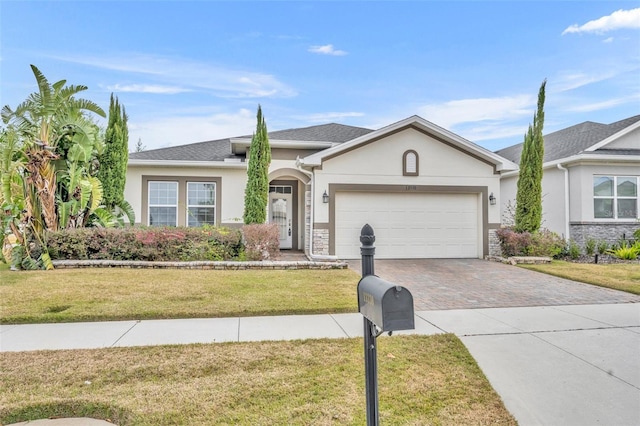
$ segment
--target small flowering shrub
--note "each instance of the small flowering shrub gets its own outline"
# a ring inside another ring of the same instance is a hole
[[[245,249],[245,253],[247,260],[266,260],[278,258],[279,250],[279,231],[276,224],[252,224],[250,225],[244,225],[242,228]]]
[[[102,228],[82,228],[49,233],[47,240],[50,255],[52,259],[74,259],[84,260],[88,259],[158,261],[230,260],[239,257],[243,250],[240,230],[221,227],[209,227],[194,228],[174,227],[158,227]]]

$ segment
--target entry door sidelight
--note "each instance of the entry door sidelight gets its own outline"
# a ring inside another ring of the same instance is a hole
[[[275,186],[270,186],[269,193],[269,222],[277,224],[279,231],[279,240],[281,249],[292,249],[293,224],[292,217],[292,186]]]

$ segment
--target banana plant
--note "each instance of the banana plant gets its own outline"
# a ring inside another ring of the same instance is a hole
[[[51,263],[46,248],[46,230],[57,230],[60,223],[60,211],[65,215],[70,212],[80,213],[80,207],[87,199],[86,194],[95,192],[93,183],[82,174],[73,190],[80,188],[80,206],[75,205],[68,196],[69,187],[63,197],[60,192],[66,191],[58,185],[59,166],[68,164],[66,156],[71,153],[71,164],[75,163],[78,169],[84,167],[90,160],[93,152],[100,149],[97,136],[97,127],[86,115],[92,113],[105,117],[104,111],[92,101],[75,97],[78,93],[87,90],[86,86],[66,85],[66,79],[51,84],[36,66],[31,66],[39,90],[33,93],[23,102],[13,109],[8,106],[2,108],[0,115],[7,128],[14,132],[19,142],[21,153],[21,164],[5,178],[4,168],[2,181],[3,207],[11,206],[12,215],[20,216],[19,223],[23,232],[29,232],[34,235],[25,236],[21,242],[26,251],[28,251],[28,239],[32,238],[40,244],[43,253],[40,260],[46,267],[50,267]],[[9,182],[16,180],[16,174],[22,178],[24,202],[19,214],[17,212],[18,204],[7,202],[7,188],[11,186]],[[73,170],[73,179],[79,178]],[[63,222],[68,220],[66,215]],[[3,210],[4,214],[10,210]]]

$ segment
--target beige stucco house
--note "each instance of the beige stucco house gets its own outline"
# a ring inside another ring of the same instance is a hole
[[[633,238],[633,232],[639,228],[640,199],[638,189],[640,182],[640,114],[607,125],[588,121],[544,136],[545,150],[542,187],[543,197],[543,226],[581,245],[589,239],[602,240],[613,243],[625,238]],[[502,215],[508,216],[509,205],[514,206],[516,196],[518,171],[503,173],[501,181],[500,200]],[[519,164],[522,148],[522,143],[501,150],[496,153]]]
[[[516,164],[418,116],[413,116],[377,130],[334,124],[269,132],[272,160],[269,171],[270,186],[268,220],[279,225],[281,249],[301,249],[311,258],[333,257],[347,259],[359,258],[359,237],[362,226],[369,222],[376,234],[376,258],[483,258],[495,248],[494,232],[501,225],[500,199],[501,175],[517,170]],[[130,154],[125,195],[133,207],[139,222],[146,225],[196,226],[205,223],[227,226],[241,226],[244,205],[243,201],[251,136],[245,136],[153,150]]]

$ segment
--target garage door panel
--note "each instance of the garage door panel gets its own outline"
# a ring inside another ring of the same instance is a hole
[[[343,258],[360,258],[360,247],[359,238],[362,226],[367,223],[373,227],[376,237],[376,257],[381,258],[473,258],[478,257],[479,245],[478,215],[477,211],[478,199],[477,194],[438,194],[422,193],[418,194],[378,193],[350,193],[336,193],[335,228],[335,246],[337,256]]]

